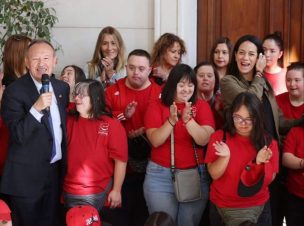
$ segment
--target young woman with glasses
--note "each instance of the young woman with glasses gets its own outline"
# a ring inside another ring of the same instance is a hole
[[[208,166],[208,170],[213,180],[210,187],[211,213],[217,211],[221,218],[220,224],[212,224],[216,221],[214,213],[211,218],[211,225],[220,225],[223,223],[228,226],[238,225],[247,220],[256,224],[269,198],[268,186],[272,181],[278,171],[278,144],[265,129],[263,121],[263,112],[261,103],[254,93],[244,92],[238,95],[234,100],[231,107],[226,113],[226,124],[223,130],[219,130],[212,134],[209,144],[205,160]]]

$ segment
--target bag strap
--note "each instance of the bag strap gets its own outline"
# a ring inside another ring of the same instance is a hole
[[[176,171],[174,155],[175,151],[174,146],[174,128],[175,128],[174,126],[172,132],[171,130],[170,139],[170,152],[171,164],[170,166],[172,177],[173,182],[175,179],[175,169]],[[194,156],[196,161],[197,167],[199,174],[200,176],[201,174],[201,170],[199,166],[199,160],[196,147],[195,146],[194,140],[192,138],[192,146],[194,150]]]
[[[172,132],[171,130],[170,139],[170,153],[171,163],[170,168],[171,170],[172,180],[175,181],[175,168],[174,153],[174,126]]]

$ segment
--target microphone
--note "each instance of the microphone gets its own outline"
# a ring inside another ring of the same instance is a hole
[[[41,80],[42,84],[41,93],[44,93],[49,92],[49,88],[50,78],[48,74],[42,74],[42,76]],[[50,111],[50,107],[48,107],[45,109],[48,113]]]

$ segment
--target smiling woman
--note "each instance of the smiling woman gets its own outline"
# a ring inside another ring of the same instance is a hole
[[[238,39],[235,45],[232,56],[232,61],[228,68],[228,74],[220,81],[221,87],[222,99],[225,110],[229,109],[232,103],[238,94],[245,92],[254,93],[262,103],[262,109],[264,116],[264,127],[276,141],[280,142],[280,135],[286,133],[293,126],[300,125],[301,120],[289,120],[283,117],[283,115],[277,104],[272,87],[264,76],[263,72],[266,65],[266,59],[262,54],[262,43],[256,36],[246,35]],[[278,210],[276,202],[280,202],[283,200],[278,200],[279,195],[275,192],[279,190],[281,182],[279,182],[277,178],[270,187],[271,192],[272,216],[274,221],[279,218],[277,210]],[[279,206],[285,206],[282,202]],[[279,135],[279,128],[281,133]]]
[[[198,225],[208,199],[209,180],[203,161],[203,149],[200,145],[204,145],[208,143],[210,135],[214,130],[214,120],[209,106],[205,101],[197,100],[196,95],[197,82],[195,73],[190,66],[183,64],[178,64],[171,70],[167,81],[164,86],[161,96],[161,100],[154,101],[149,106],[145,116],[145,126],[147,136],[153,147],[150,160],[147,167],[144,185],[144,193],[150,215],[156,211],[166,211],[171,217],[177,221],[177,225],[184,225],[191,226]],[[175,174],[172,171],[173,164],[176,169],[187,169],[192,168],[197,169],[200,173],[200,181],[196,188],[201,191],[203,197],[198,200],[185,203],[178,200],[173,189],[173,182],[172,178]],[[174,133],[174,156],[175,162],[171,161],[170,154],[170,143]]]
[[[124,42],[118,30],[113,27],[109,26],[104,28],[103,28],[99,34],[96,44],[92,59],[87,63],[84,69],[86,76],[91,79],[95,79],[99,80],[103,83],[104,87],[110,85],[114,83],[119,79],[125,76],[124,68],[125,64],[125,47]]]

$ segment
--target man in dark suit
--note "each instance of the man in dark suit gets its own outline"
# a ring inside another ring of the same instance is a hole
[[[1,113],[4,120],[9,129],[9,135],[10,137],[8,155],[3,173],[1,185],[1,191],[8,195],[13,218],[13,225],[32,226],[54,226],[58,224],[59,197],[65,165],[66,155],[66,108],[68,104],[69,92],[69,88],[67,84],[52,77],[50,78],[49,89],[40,95],[42,85],[41,80],[43,74],[51,75],[57,60],[53,46],[48,42],[44,40],[35,40],[29,45],[26,59],[26,63],[29,73],[23,76],[5,89],[2,101]]]

